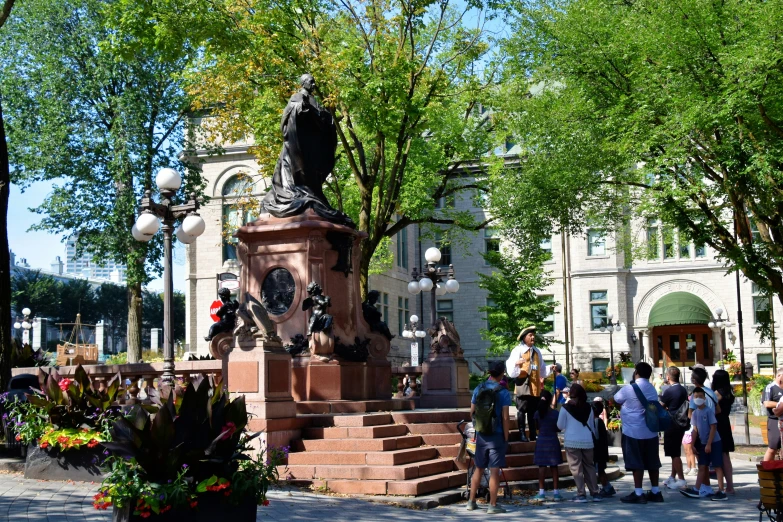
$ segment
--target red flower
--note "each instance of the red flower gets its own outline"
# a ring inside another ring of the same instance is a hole
[[[75,445],[81,445],[85,442],[82,439],[76,438],[72,440],[72,444]]]
[[[92,440],[91,438],[87,445],[88,448],[92,448],[100,444],[99,443],[99,442],[93,438]]]
[[[70,440],[69,437],[65,436],[66,435],[62,435],[57,438],[57,441],[61,444],[65,445]]]
[[[152,515],[150,511],[144,511],[140,513],[140,516],[143,518],[147,518]]]
[[[166,506],[160,509],[160,514],[162,514],[170,510],[173,507],[170,505],[166,505]]]
[[[198,501],[196,500],[191,500],[190,503],[190,507],[192,508],[196,508],[198,504]]]
[[[262,502],[262,506],[268,506],[269,504],[269,500],[265,499]]]
[[[48,442],[44,442],[40,444],[40,448],[45,449],[49,446],[49,444]]]
[[[17,434],[15,438],[16,441],[21,441],[21,436]]]
[[[59,385],[60,389],[64,392],[67,392],[69,386],[73,381],[72,379],[64,378],[59,381]]]
[[[225,440],[230,438],[236,431],[236,427],[235,423],[231,422],[227,422],[225,426],[221,430],[226,433],[221,437],[221,440]]]

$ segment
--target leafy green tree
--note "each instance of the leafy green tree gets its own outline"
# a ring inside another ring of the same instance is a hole
[[[123,286],[110,283],[104,283],[95,291],[95,299],[96,305],[100,313],[100,317],[104,322],[105,326],[112,338],[116,340],[121,338],[127,327],[128,306],[127,295],[127,289]]]
[[[52,276],[43,274],[39,271],[26,271],[20,274],[15,274],[11,279],[11,305],[18,313],[25,307],[29,308],[35,316],[49,318],[60,318],[61,308],[61,285]]]
[[[144,321],[143,325],[145,329],[158,328],[163,328],[163,318],[164,312],[163,294],[151,292],[145,289],[144,291],[144,305],[143,313]],[[186,305],[185,293],[178,291],[174,291],[172,297],[172,321],[173,343],[181,342],[185,339]]]
[[[325,188],[334,205],[351,216],[368,239],[362,243],[361,292],[366,293],[371,260],[385,240],[412,223],[428,223],[474,229],[482,227],[472,214],[451,209],[435,210],[435,201],[461,193],[472,196],[485,185],[472,179],[473,162],[495,148],[491,122],[482,108],[491,106],[503,59],[493,51],[494,34],[486,29],[487,20],[499,14],[494,4],[480,0],[468,2],[421,0],[307,2],[300,0],[237,2],[231,0],[194,2],[140,3],[123,0],[121,27],[132,27],[155,19],[165,34],[189,33],[185,37],[204,45],[204,50],[187,78],[197,107],[209,111],[208,128],[228,142],[254,135],[254,152],[270,177],[281,146],[279,123],[281,110],[298,85],[299,76],[310,71],[318,82],[317,95],[336,118],[339,145],[337,165]]]
[[[677,230],[684,239],[711,246],[726,263],[783,301],[783,208],[780,204],[783,185],[783,74],[780,42],[783,37],[783,1],[760,2],[689,0],[666,2],[643,0],[611,3],[600,0],[534,0],[515,2],[516,14],[507,47],[516,62],[506,70],[529,71],[529,78],[509,78],[501,97],[508,101],[503,121],[522,150],[520,166],[493,175],[492,212],[503,222],[504,228],[520,248],[554,232],[582,233],[590,220],[616,233],[628,228],[628,217],[656,217]]]
[[[543,265],[548,256],[539,250],[530,255],[507,252],[489,252],[483,256],[492,268],[491,274],[478,273],[479,287],[488,291],[488,298],[492,300],[492,305],[480,308],[487,316],[488,328],[480,330],[482,338],[491,342],[488,353],[499,355],[506,353],[518,344],[517,337],[524,327],[532,324],[536,325],[538,333],[546,331],[544,319],[552,314],[555,303],[538,294],[550,284],[551,280]],[[544,347],[551,341],[540,336],[536,343]]]
[[[35,181],[61,181],[36,211],[44,217],[35,228],[77,238],[77,249],[93,254],[97,260],[113,259],[127,265],[128,338],[129,362],[137,361],[140,355],[142,285],[149,280],[151,271],[159,271],[162,241],[160,233],[149,243],[139,243],[130,236],[139,200],[146,190],[155,190],[152,177],[161,166],[178,166],[176,156],[183,139],[183,121],[191,103],[181,88],[180,72],[185,68],[187,47],[171,48],[165,53],[150,43],[149,24],[142,24],[125,34],[108,25],[119,7],[117,3],[94,0],[27,0],[0,36],[0,91],[4,94],[9,128],[9,141],[15,179],[23,188]],[[200,180],[196,173],[188,175],[182,194],[200,190]]]
[[[89,324],[95,324],[103,318],[102,313],[96,305],[96,294],[91,285],[87,280],[79,279],[73,279],[60,285],[60,309],[57,317],[60,322],[75,322],[76,314],[80,314],[82,323]]]

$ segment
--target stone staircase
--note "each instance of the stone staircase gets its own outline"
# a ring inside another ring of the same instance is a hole
[[[394,411],[358,414],[311,414],[298,417],[308,417],[309,427],[303,430],[303,438],[294,442],[288,458],[287,472],[291,483],[325,488],[332,492],[345,494],[394,495],[418,496],[454,487],[464,486],[466,481],[465,464],[457,462],[456,458],[462,438],[457,429],[457,422],[470,418],[469,410],[439,410]],[[505,478],[510,483],[538,479],[538,468],[532,464],[535,443],[522,443],[513,417]],[[564,463],[560,468],[561,477],[570,473]]]

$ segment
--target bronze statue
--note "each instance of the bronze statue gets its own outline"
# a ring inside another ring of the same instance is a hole
[[[322,295],[322,288],[317,282],[311,282],[307,288],[307,292],[310,297],[306,298],[303,302],[303,311],[312,310],[308,328],[308,335],[319,332],[330,332],[333,319],[331,315],[326,312],[331,305],[331,301],[330,297]]]
[[[380,294],[377,290],[371,290],[367,295],[367,299],[362,304],[362,310],[365,321],[369,324],[371,331],[376,331],[383,335],[390,340],[395,337],[390,331],[387,324],[382,319],[382,313],[374,306],[378,301]]]
[[[320,105],[313,95],[316,86],[314,78],[309,74],[304,74],[300,79],[301,89],[291,97],[284,111],[281,124],[284,143],[274,170],[271,188],[263,200],[263,206],[274,217],[287,217],[297,215],[310,208],[320,216],[336,223],[354,227],[353,221],[345,214],[331,207],[323,192],[322,185],[334,168],[337,139],[336,127],[331,113]]]
[[[236,325],[236,313],[239,306],[238,301],[230,299],[230,290],[226,288],[221,288],[218,292],[218,296],[223,304],[215,314],[220,318],[210,327],[208,335],[205,338],[206,341],[210,341],[216,336],[221,333],[228,332],[232,332]]]
[[[463,350],[460,343],[460,337],[455,327],[445,317],[441,317],[427,331],[431,338],[430,355],[435,357],[439,354],[448,354],[454,357],[459,358],[463,357]]]
[[[255,298],[248,294],[245,294],[245,301],[239,307],[237,311],[237,315],[241,322],[235,329],[235,336],[241,336],[260,337],[268,341],[282,341],[277,334],[276,325],[271,319],[266,309]]]

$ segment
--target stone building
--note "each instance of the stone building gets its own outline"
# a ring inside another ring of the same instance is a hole
[[[552,238],[540,246],[551,251],[552,285],[542,294],[551,296],[554,303],[549,336],[563,342],[568,325],[571,364],[585,371],[605,370],[612,352],[617,363],[619,352],[630,352],[634,360],[644,358],[654,362],[686,366],[697,359],[708,366],[721,358],[721,348],[732,348],[738,357],[737,292],[734,273],[730,275],[709,247],[678,241],[676,231],[663,230],[659,222],[634,222],[628,232],[647,246],[646,260],[617,249],[613,237],[605,237],[601,230],[589,230],[585,237]],[[187,322],[186,343],[200,354],[208,354],[208,344],[203,338],[212,322],[209,310],[220,284],[236,288],[235,282],[218,282],[219,274],[238,274],[235,248],[230,235],[235,227],[256,217],[249,211],[236,210],[234,203],[247,197],[261,198],[272,173],[262,176],[254,157],[247,152],[250,140],[225,146],[223,155],[211,156],[201,149],[197,153],[210,199],[199,212],[207,224],[205,233],[189,247],[186,258]],[[486,315],[478,309],[491,304],[485,291],[478,287],[478,272],[489,272],[481,253],[500,248],[501,241],[491,229],[466,234],[465,239],[443,249],[441,264],[453,264],[460,286],[459,293],[437,297],[437,315],[454,319],[472,372],[486,369],[488,343],[481,339],[480,330],[487,327]],[[413,224],[392,238],[393,267],[382,275],[370,275],[370,289],[378,290],[381,296],[378,306],[394,337],[390,357],[395,365],[411,360],[411,341],[400,336],[411,315],[429,319],[429,297],[408,294],[407,287],[413,267],[421,267],[425,250],[435,243]],[[755,325],[756,310],[766,309],[770,300],[759,296],[751,282],[740,278],[746,358],[757,371],[770,372],[773,364],[770,342],[760,342]],[[486,212],[475,204],[482,200],[474,194],[463,194],[438,204],[472,212],[481,221]],[[565,361],[565,344],[554,344],[545,358]],[[621,325],[610,333],[599,330],[609,316]],[[717,321],[717,310],[722,310],[723,328],[709,328],[708,323]],[[780,303],[774,298],[774,317],[783,315]],[[564,299],[563,268],[565,259],[567,295]],[[419,361],[425,349],[419,341]]]

